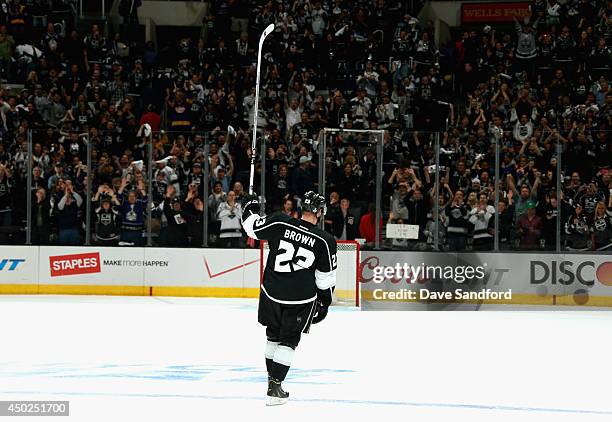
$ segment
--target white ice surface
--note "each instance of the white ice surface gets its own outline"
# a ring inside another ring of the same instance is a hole
[[[302,338],[285,386],[291,395],[288,405],[268,409],[265,404],[266,375],[263,358],[265,342],[264,329],[256,322],[256,301],[247,299],[208,299],[71,296],[4,296],[0,298],[0,322],[3,328],[0,346],[0,400],[70,400],[70,417],[52,420],[88,421],[346,421],[549,421],[612,421],[612,402],[608,389],[612,373],[609,354],[612,349],[612,312],[361,312],[347,308],[333,308],[327,319]]]

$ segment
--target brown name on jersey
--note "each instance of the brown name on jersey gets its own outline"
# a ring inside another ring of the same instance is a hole
[[[295,241],[296,242],[308,245],[312,248],[312,246],[313,248],[315,243],[315,239],[307,235],[290,229],[286,229],[283,236],[284,238]]]

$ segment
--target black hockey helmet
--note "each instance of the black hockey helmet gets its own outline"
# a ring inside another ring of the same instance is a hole
[[[326,212],[326,204],[324,196],[321,195],[312,191],[308,191],[303,196],[301,205],[302,211],[306,211],[315,214],[321,209],[323,216]]]

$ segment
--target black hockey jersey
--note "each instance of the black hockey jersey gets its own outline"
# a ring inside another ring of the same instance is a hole
[[[317,297],[317,289],[324,290],[332,288],[335,284],[337,261],[337,247],[335,239],[328,233],[306,221],[292,218],[285,214],[279,212],[263,217],[252,215],[244,220],[243,226],[247,234],[254,239],[269,241],[269,253],[264,273],[262,292],[274,301],[287,304],[295,304],[313,302]]]

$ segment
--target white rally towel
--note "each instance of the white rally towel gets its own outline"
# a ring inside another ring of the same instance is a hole
[[[130,163],[130,166],[132,166],[136,169],[140,171],[142,171],[144,167],[144,161],[142,160],[137,160],[139,161],[134,161]]]
[[[159,163],[167,164],[169,160],[170,160],[176,157],[172,155],[170,155],[160,160],[156,161],[156,164],[161,164]]]

